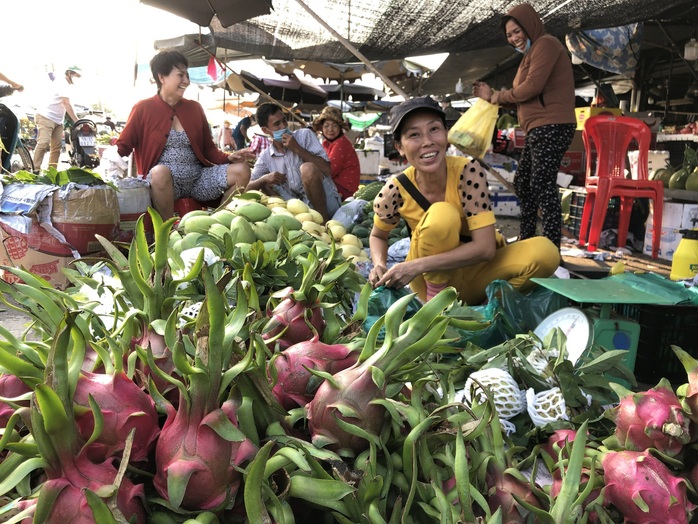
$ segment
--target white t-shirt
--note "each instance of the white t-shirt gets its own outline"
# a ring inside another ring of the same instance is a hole
[[[43,105],[38,107],[36,112],[58,124],[63,124],[66,110],[62,103],[62,98],[70,98],[72,87],[64,77],[60,77],[49,83],[47,87],[47,102]]]

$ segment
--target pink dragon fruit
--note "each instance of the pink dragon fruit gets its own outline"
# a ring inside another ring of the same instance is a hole
[[[168,410],[168,418],[161,432],[156,448],[156,475],[154,479],[154,485],[159,494],[170,501],[174,506],[189,510],[208,510],[218,508],[238,491],[242,476],[234,467],[254,455],[256,449],[249,439],[238,441],[230,441],[220,436],[215,429],[227,420],[237,428],[236,405],[231,401],[227,401],[218,409],[202,414],[201,409],[194,405],[190,406],[186,399],[180,399],[180,407],[175,414],[174,409]]]
[[[10,373],[0,374],[0,397],[8,399],[13,399],[31,392],[31,388],[15,375]],[[4,401],[0,401],[0,427],[5,428],[10,418],[15,411],[14,407]],[[29,406],[29,400],[24,401],[19,401],[15,404],[27,407]]]
[[[88,457],[83,439],[79,436],[73,408],[72,392],[76,386],[70,384],[72,375],[69,371],[69,356],[78,353],[78,348],[84,348],[84,339],[79,329],[75,325],[74,316],[68,314],[65,326],[54,339],[46,364],[45,381],[35,387],[30,408],[31,423],[30,428],[40,453],[46,464],[43,468],[47,480],[42,483],[35,512],[35,522],[68,522],[80,524],[95,523],[98,519],[91,506],[98,504],[104,512],[116,513],[121,519],[138,524],[146,522],[144,487],[134,485],[126,476],[117,480],[119,473],[110,459],[103,462],[94,462]],[[116,493],[116,508],[108,508],[105,499]],[[126,462],[120,465],[125,470]]]
[[[275,370],[278,378],[272,390],[279,403],[286,409],[290,409],[300,406],[304,406],[312,400],[321,381],[307,369],[324,371],[332,375],[355,364],[359,355],[349,347],[341,344],[330,345],[319,342],[319,336],[315,335],[312,340],[296,343],[275,356],[271,363]]]
[[[387,384],[390,378],[408,364],[412,365],[417,358],[434,350],[444,343],[441,339],[448,324],[448,319],[442,315],[443,311],[453,303],[457,296],[454,288],[449,287],[442,291],[420,309],[413,317],[401,324],[408,304],[414,295],[403,296],[389,308],[385,316],[386,335],[384,344],[369,357],[353,366],[338,372],[320,385],[312,401],[305,406],[312,442],[319,447],[326,447],[340,454],[350,456],[367,448],[369,444],[367,440],[345,430],[338,424],[338,420],[357,426],[370,434],[377,435],[381,430],[386,412],[385,408],[370,401],[385,398]],[[378,385],[374,378],[379,375],[383,378],[382,385]],[[372,329],[380,329],[381,325],[377,322]]]
[[[117,372],[111,375],[83,372],[79,378],[74,395],[76,405],[76,421],[81,435],[86,441],[94,430],[94,415],[89,405],[88,395],[91,395],[99,406],[104,418],[103,433],[87,447],[88,456],[95,461],[101,461],[119,454],[123,451],[126,439],[132,428],[136,429],[130,456],[133,463],[146,461],[160,431],[158,416],[153,399],[141,389],[124,372]]]
[[[385,412],[385,407],[369,403],[375,399],[385,398],[385,389],[377,386],[373,380],[370,367],[358,364],[332,375],[334,383],[326,381],[321,384],[312,401],[305,406],[313,444],[319,447],[326,447],[346,456],[362,451],[368,447],[369,441],[343,430],[337,423],[337,419],[360,427],[371,434],[378,434],[383,424]]]
[[[627,451],[607,452],[602,461],[605,484],[604,492],[605,504],[612,504],[623,516],[626,523],[643,524],[687,524],[695,507],[686,497],[686,480],[675,476],[663,462],[653,456],[646,450],[642,452]]]
[[[689,417],[683,410],[667,379],[662,379],[657,386],[645,392],[634,393],[630,392],[622,398],[619,405],[612,410],[612,416],[615,420],[616,428],[614,436],[622,446],[629,450],[640,451],[653,447],[670,456],[676,456],[691,439]]]
[[[192,511],[219,509],[236,496],[242,475],[234,467],[250,457],[255,448],[251,441],[238,429],[237,406],[232,400],[220,400],[223,373],[231,361],[233,350],[232,344],[224,344],[226,324],[226,307],[223,296],[206,265],[202,271],[207,296],[197,318],[194,364],[180,360],[178,370],[184,379],[179,386],[179,402],[176,410],[170,403],[162,402],[168,416],[156,444],[155,454],[156,466],[154,485],[158,493],[174,507]],[[228,325],[242,327],[246,321],[248,313],[247,297],[243,285],[238,283],[237,302],[233,316]]]
[[[117,474],[117,469],[111,464],[111,459],[101,463],[92,463],[83,452],[74,457],[73,463],[62,463],[62,468],[54,472],[47,470],[49,478],[42,486],[41,490],[42,496],[50,497],[51,492],[57,495],[48,515],[46,522],[80,524],[94,524],[97,520],[90,507],[85,493],[86,489],[96,492],[113,483]],[[117,508],[130,522],[139,523],[146,523],[146,515],[144,507],[145,497],[143,485],[135,485],[127,478],[123,478],[118,489],[117,500]],[[42,504],[40,497],[37,512],[39,512]]]
[[[559,457],[559,451],[563,449],[567,443],[572,443],[576,437],[577,431],[573,429],[563,429],[556,429],[549,437],[546,443],[541,446],[541,449],[547,453],[556,463]],[[569,458],[565,452],[562,458]]]
[[[322,336],[325,325],[318,299],[309,300],[305,292],[295,292],[290,286],[274,294],[275,298],[282,298],[282,301],[267,314],[270,319],[265,329],[264,338],[269,339],[283,333],[278,340],[279,348],[283,350],[294,344],[312,339],[315,335]]]
[[[509,524],[524,523],[529,522],[528,513],[516,500],[514,494],[520,499],[536,507],[541,508],[541,504],[533,492],[531,486],[506,472],[494,472],[491,466],[490,470],[486,476],[486,483],[489,488],[487,494],[487,501],[490,508],[493,512],[501,508],[502,521]]]

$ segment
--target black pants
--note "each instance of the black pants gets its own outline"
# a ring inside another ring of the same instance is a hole
[[[535,128],[527,133],[514,184],[521,206],[520,238],[524,239],[536,236],[536,224],[539,207],[542,213],[543,235],[553,242],[556,246],[560,247],[562,222],[560,198],[557,183],[557,175],[562,157],[567,150],[573,138],[576,126],[572,124],[551,124]]]

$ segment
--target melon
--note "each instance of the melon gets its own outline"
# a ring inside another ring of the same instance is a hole
[[[688,177],[685,184],[685,189],[691,191],[698,191],[698,167]]]
[[[669,179],[668,186],[671,189],[678,189],[680,190],[685,189],[687,179],[690,174],[686,168],[681,168],[672,174]]]

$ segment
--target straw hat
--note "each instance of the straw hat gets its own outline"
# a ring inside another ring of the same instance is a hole
[[[342,129],[348,129],[347,125],[344,121],[341,110],[330,106],[324,107],[321,113],[313,122],[312,127],[316,132],[320,132],[325,121],[330,120],[338,124]]]

